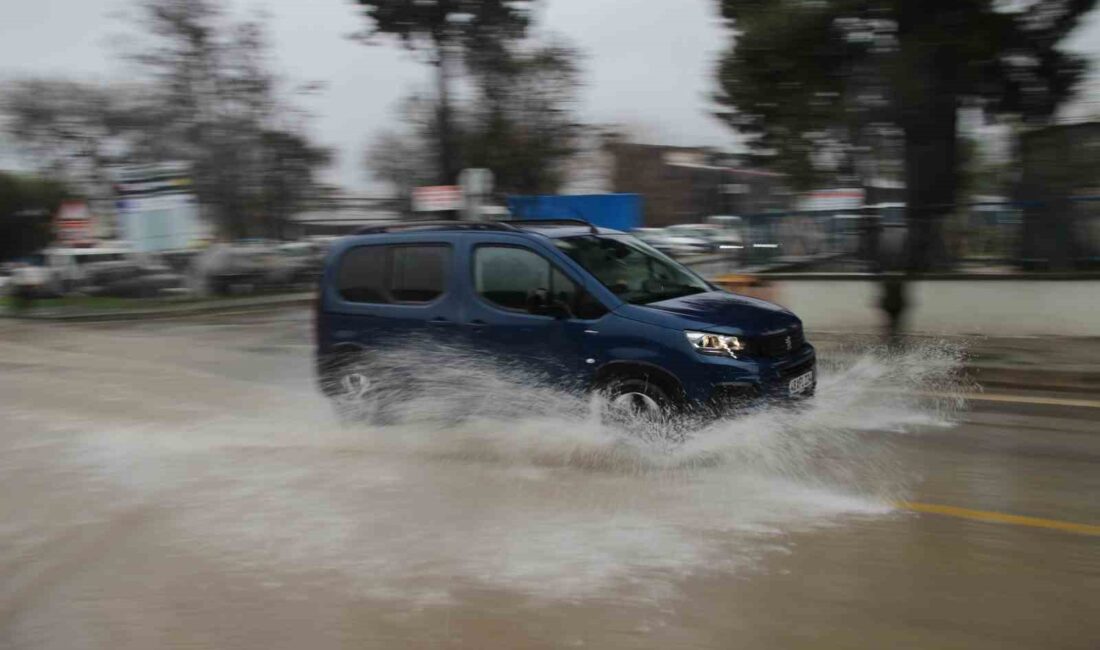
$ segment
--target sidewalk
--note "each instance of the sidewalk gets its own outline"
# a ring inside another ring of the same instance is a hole
[[[40,320],[76,322],[95,322],[177,317],[198,314],[309,305],[314,297],[314,292],[297,292],[293,293],[227,298],[162,302],[146,307],[135,299],[134,306],[118,307],[106,309],[59,307],[33,308],[25,312],[15,312],[11,310],[0,310],[0,317]]]
[[[944,341],[961,346],[966,352],[966,372],[984,388],[997,389],[1063,392],[1100,395],[1100,337],[998,337],[930,335],[912,334],[906,339],[915,344]],[[0,311],[0,316],[23,319],[74,322],[98,322],[180,317],[193,315],[282,308],[305,309],[313,300],[313,292],[189,301],[146,308],[126,308],[105,310],[35,309],[23,315]],[[843,332],[812,330],[806,333],[822,357],[836,358],[857,354],[856,350],[882,345],[881,335],[868,332]]]
[[[907,336],[906,340],[915,344],[943,341],[962,346],[966,353],[966,368],[969,375],[985,388],[992,388],[1100,394],[1100,337],[989,337],[967,336],[932,336],[915,334]],[[882,341],[875,335],[814,331],[806,333],[821,355],[848,355],[860,335],[871,345],[878,345]]]

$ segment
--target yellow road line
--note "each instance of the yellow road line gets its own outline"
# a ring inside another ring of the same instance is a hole
[[[1100,525],[1095,525],[986,511],[976,510],[946,505],[915,502],[899,502],[894,504],[899,508],[915,512],[945,516],[984,522],[1006,524],[1048,529],[1094,536],[1100,536]]]
[[[1100,401],[1078,399],[1036,396],[976,393],[967,393],[955,394],[930,391],[913,391],[917,394],[934,397],[942,397],[949,398],[960,397],[965,400],[1010,403],[1017,403],[1094,408],[1100,408]]]

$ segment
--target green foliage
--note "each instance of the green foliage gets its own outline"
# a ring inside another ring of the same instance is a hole
[[[51,228],[52,218],[63,200],[69,196],[67,188],[57,181],[0,172],[0,260],[8,260],[33,253],[48,244],[52,236]]]
[[[927,269],[944,257],[939,224],[957,198],[960,176],[957,124],[961,107],[977,107],[990,116],[1012,114],[1033,122],[1049,119],[1086,72],[1086,60],[1058,49],[1061,41],[1076,27],[1082,16],[1096,5],[1096,0],[1036,0],[1024,3],[995,0],[717,0],[734,34],[733,43],[721,59],[718,71],[720,116],[747,136],[751,150],[791,176],[792,185],[805,188],[850,174],[867,178],[883,165],[904,165],[909,220],[909,269]]]
[[[133,95],[127,87],[80,82],[64,79],[32,78],[12,81],[3,89],[0,109],[7,118],[6,126],[14,141],[34,163],[39,173],[62,179],[91,191],[107,192],[111,186],[107,167],[117,162],[112,148],[125,133],[139,125],[132,101]]]
[[[181,160],[191,165],[195,191],[203,208],[223,233],[234,236],[278,236],[286,219],[318,191],[317,173],[330,162],[330,153],[308,140],[301,115],[281,97],[279,80],[273,71],[263,24],[257,20],[230,21],[213,0],[136,0],[136,37],[128,40],[126,57],[137,65],[133,83],[98,84],[57,79],[17,80],[6,85],[0,99],[8,133],[41,173],[64,179],[92,198],[110,198],[112,183],[111,166]]]
[[[844,124],[848,115],[844,95],[848,72],[863,53],[864,45],[847,42],[836,33],[830,7],[786,0],[773,3],[723,3],[724,15],[734,20],[736,45],[721,60],[719,70],[720,94],[718,98],[725,110],[720,114],[728,123],[747,135],[753,152],[775,157],[774,167],[789,174],[797,185],[810,186],[817,178],[813,155],[827,146],[827,141],[837,136],[831,129]]]
[[[1095,0],[1040,0],[1012,5],[990,0],[718,0],[723,15],[734,32],[733,46],[723,55],[718,69],[720,116],[746,134],[755,153],[771,156],[777,168],[792,174],[798,185],[810,186],[829,173],[816,158],[822,150],[839,150],[846,157],[858,157],[884,127],[895,126],[911,132],[928,129],[934,114],[931,103],[945,100],[956,107],[977,105],[992,115],[1012,113],[1034,120],[1046,119],[1068,96],[1086,68],[1084,59],[1058,49],[1058,44],[1095,4]],[[945,137],[932,131],[927,137]]]
[[[497,47],[502,41],[522,37],[529,23],[529,6],[532,0],[434,0],[422,1],[400,0],[356,0],[369,22],[367,37],[380,34],[396,36],[409,48],[429,51],[438,57],[440,47],[459,46],[469,52],[484,52]]]
[[[462,152],[463,166],[488,168],[494,172],[498,188],[503,192],[525,194],[554,193],[564,182],[563,163],[576,152],[576,139],[580,129],[572,111],[579,85],[579,53],[569,46],[558,43],[523,51],[509,51],[475,68],[475,78],[479,93],[466,115]]]
[[[396,36],[408,49],[424,53],[436,68],[435,145],[435,175],[437,182],[445,184],[453,182],[462,166],[459,151],[462,144],[452,105],[450,84],[458,63],[466,62],[475,67],[507,55],[509,45],[523,38],[529,24],[531,0],[357,0],[369,25],[361,37],[368,42],[378,35]]]
[[[330,153],[309,141],[293,107],[286,104],[279,92],[279,80],[273,71],[264,25],[257,20],[229,21],[213,0],[140,0],[137,25],[154,38],[136,44],[130,54],[146,84],[148,99],[144,112],[151,118],[134,143],[132,155],[149,160],[184,160],[192,163],[194,186],[201,202],[214,216],[223,233],[234,237],[251,236],[279,237],[286,219],[317,190],[317,172],[329,163]]]
[[[579,53],[565,44],[527,45],[513,43],[495,57],[482,59],[470,64],[472,92],[454,111],[453,135],[456,143],[455,159],[460,168],[471,167],[488,168],[494,172],[496,189],[502,193],[553,193],[563,184],[565,163],[576,151],[581,128],[575,119],[574,106],[579,85]],[[401,196],[407,196],[413,187],[433,182],[436,161],[433,155],[439,141],[438,102],[437,98],[414,95],[401,105],[403,131],[382,133],[368,148],[367,167],[380,179],[390,182]]]

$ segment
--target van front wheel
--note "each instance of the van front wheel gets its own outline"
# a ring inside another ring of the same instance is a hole
[[[645,378],[626,378],[613,380],[601,391],[605,397],[610,415],[615,419],[625,419],[649,421],[659,421],[667,418],[673,407],[673,402],[666,392],[657,385]]]

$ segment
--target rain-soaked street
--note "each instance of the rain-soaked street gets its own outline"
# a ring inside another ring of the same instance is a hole
[[[407,406],[410,417],[390,426],[341,426],[313,386],[309,313],[303,308],[268,313],[117,324],[0,323],[0,647],[7,648],[672,648],[1097,648],[1100,643],[1100,428],[1100,404],[1087,397],[987,393],[963,404],[955,350],[932,344],[890,358],[870,353],[822,361],[824,372],[815,402],[801,410],[769,409],[705,428],[681,445],[637,438],[601,424],[582,399],[513,383],[488,368],[444,356],[430,374],[454,394],[433,393]]]

